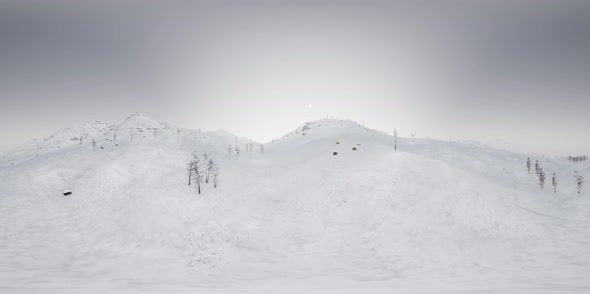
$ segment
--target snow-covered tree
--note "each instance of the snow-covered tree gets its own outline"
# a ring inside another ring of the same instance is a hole
[[[541,189],[543,189],[545,181],[545,175],[542,168],[539,168],[539,182]]]
[[[214,161],[211,159],[210,158],[207,162],[206,174],[205,181],[207,183],[209,183],[210,174],[211,174],[215,165]]]
[[[95,139],[92,139],[93,150],[97,149],[96,148],[96,143]]]
[[[237,157],[238,160],[239,158],[240,152],[240,148],[236,148],[235,150]]]
[[[588,158],[587,156],[583,155],[581,156],[568,156],[567,159],[573,162],[582,162],[587,160]]]
[[[557,177],[555,173],[553,173],[552,178],[552,184],[554,189],[554,193],[556,193],[557,189],[557,184],[558,182]]]
[[[189,179],[189,186],[191,182],[192,177],[197,185],[197,189],[199,194],[201,193],[201,184],[203,180],[204,176],[202,165],[202,163],[197,156],[193,156],[193,159],[188,163],[187,168]]]
[[[201,184],[203,181],[204,177],[203,166],[202,162],[200,162],[197,158],[196,164],[194,168],[195,178],[195,182],[197,183],[197,187],[198,193],[199,195],[201,192]]]
[[[191,183],[191,180],[194,173],[196,162],[197,161],[196,158],[193,158],[193,160],[191,160],[187,166],[188,178],[188,184],[190,187]]]
[[[230,143],[227,150],[228,150],[228,153],[230,156],[231,157],[232,146]]]
[[[574,178],[576,183],[577,189],[577,193],[580,194],[583,183],[584,177],[581,175],[576,171],[574,173]]]
[[[248,143],[248,152],[251,153],[252,153],[255,145],[255,142],[251,140]]]
[[[260,147],[261,153],[264,153],[264,145],[262,144],[260,144]]]
[[[394,150],[397,150],[397,142],[398,134],[396,129],[394,129],[394,134],[393,132],[394,140]]]
[[[539,176],[540,166],[539,162],[540,161],[536,160],[535,165],[535,172],[537,176]]]
[[[531,162],[530,158],[527,158],[527,169],[529,174],[530,174],[531,168]]]
[[[189,186],[191,183],[191,179],[193,179],[197,186],[197,190],[200,195],[201,191],[201,184],[203,181],[205,177],[205,172],[203,167],[203,163],[197,156],[193,155],[193,159],[191,160],[187,166],[187,170],[189,179]]]
[[[217,166],[218,165],[213,164],[212,171],[214,188],[217,188],[218,183],[219,169]]]

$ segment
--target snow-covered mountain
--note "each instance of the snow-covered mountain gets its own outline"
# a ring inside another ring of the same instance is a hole
[[[42,139],[32,139],[19,146],[18,147],[8,151],[5,155],[16,155],[20,153],[25,153],[25,156],[30,156],[30,154],[38,154],[39,152],[43,153],[60,148],[67,147],[74,145],[79,145],[86,141],[103,136],[111,132],[115,128],[114,124],[98,121],[92,121],[73,128],[66,128]]]
[[[181,145],[188,143],[187,148],[195,144],[196,140],[203,144],[224,145],[223,150],[227,151],[227,147],[231,144],[234,150],[236,145],[241,149],[245,149],[246,144],[255,142],[250,139],[237,136],[226,131],[220,130],[206,132],[179,127],[168,123],[154,120],[140,113],[134,113],[117,124],[98,121],[92,121],[76,127],[65,128],[43,139],[32,139],[17,147],[6,152],[2,155],[3,161],[0,165],[14,164],[44,154],[75,146],[93,146],[93,141],[97,143],[108,142],[123,142],[127,141],[144,142],[158,141]]]
[[[0,165],[0,279],[3,288],[11,292],[46,292],[49,288],[75,292],[191,291],[222,293],[357,293],[464,292],[557,293],[586,291],[590,286],[590,189],[584,186],[578,195],[572,173],[590,176],[590,164],[530,157],[539,161],[547,177],[542,190],[534,171],[528,174],[525,155],[490,148],[485,145],[412,138],[398,138],[396,151],[392,136],[346,120],[324,119],[308,123],[274,142],[245,146],[251,141],[222,131],[206,132],[181,128],[134,114],[119,124],[95,128],[107,131],[87,135],[96,141],[95,149],[89,140],[51,149],[36,156],[22,152],[6,154],[12,165]],[[218,189],[204,182],[200,196],[194,186],[188,186],[186,166],[193,156],[212,158],[220,169]],[[551,174],[556,173],[558,179],[557,194],[552,191]],[[63,196],[63,190],[71,190],[73,195]],[[236,155],[236,139],[241,155]]]

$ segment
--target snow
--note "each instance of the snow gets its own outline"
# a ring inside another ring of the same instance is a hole
[[[257,144],[249,154],[243,148],[248,138],[239,138],[240,158],[228,154],[227,146],[235,143],[235,136],[224,131],[205,132],[180,128],[135,114],[119,124],[107,124],[88,137],[96,140],[96,151],[89,140],[65,146],[48,143],[42,154],[15,151],[5,154],[0,169],[0,292],[13,293],[146,292],[267,293],[460,293],[557,293],[590,291],[590,204],[587,186],[577,195],[573,175],[575,169],[583,175],[590,175],[590,165],[553,158],[538,158],[547,175],[559,174],[558,194],[552,191],[550,177],[542,191],[533,175],[526,173],[526,155],[491,148],[476,143],[454,142],[398,137],[398,151],[393,150],[393,137],[346,120],[325,119],[308,123],[278,140],[265,144],[263,154]],[[200,195],[187,182],[186,166],[193,154],[206,154],[215,160],[221,171],[218,189],[204,183]],[[64,198],[65,189],[73,193]]]

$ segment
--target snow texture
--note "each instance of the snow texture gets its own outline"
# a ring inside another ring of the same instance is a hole
[[[252,152],[228,153],[227,146],[236,142],[235,136],[223,131],[206,132],[181,128],[134,114],[118,125],[98,122],[59,132],[35,145],[26,144],[2,156],[0,167],[0,293],[125,293],[164,292],[197,293],[590,293],[590,194],[585,186],[578,195],[572,173],[590,175],[590,165],[553,158],[537,158],[547,174],[557,173],[560,182],[556,194],[548,184],[542,191],[534,174],[526,171],[527,156],[472,143],[403,138],[397,140],[397,151],[393,150],[393,137],[346,120],[324,119],[308,123],[279,139],[264,145],[264,154],[258,144]],[[203,183],[201,196],[193,186],[188,186],[186,166],[194,154],[214,159],[220,170],[219,188]],[[238,138],[238,148],[251,140]]]

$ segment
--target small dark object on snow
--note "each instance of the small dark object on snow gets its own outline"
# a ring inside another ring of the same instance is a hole
[[[355,147],[353,147],[352,150],[357,150],[357,148]]]
[[[337,152],[333,152],[333,155],[337,155],[338,153]]]
[[[100,147],[100,149],[104,149],[104,147]]]
[[[70,190],[66,191],[63,192],[64,196],[67,196],[72,194],[72,191],[68,191]]]
[[[116,144],[115,144],[116,147],[120,145]]]
[[[340,142],[336,142],[336,144],[340,144]]]

